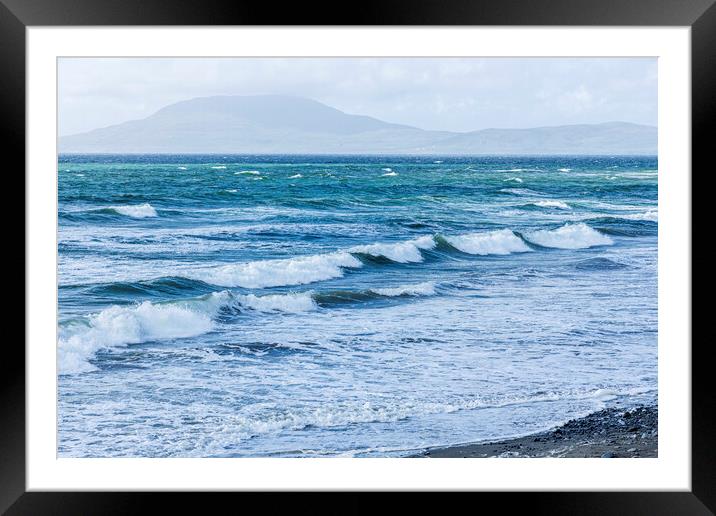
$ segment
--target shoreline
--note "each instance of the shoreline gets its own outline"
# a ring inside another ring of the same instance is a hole
[[[654,458],[658,456],[658,406],[653,405],[635,407],[627,410],[620,408],[603,409],[581,418],[571,420],[556,428],[522,437],[498,441],[430,448],[412,457],[435,458],[485,458],[494,457],[507,458],[511,457],[526,458],[550,457],[557,458]]]

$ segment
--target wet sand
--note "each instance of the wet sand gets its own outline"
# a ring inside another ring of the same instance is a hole
[[[421,457],[437,458],[540,457],[572,458],[649,458],[658,457],[658,409],[654,406],[634,408],[628,410],[613,408],[598,411],[583,418],[572,420],[553,430],[513,439],[490,443],[480,443],[429,449],[416,456]]]

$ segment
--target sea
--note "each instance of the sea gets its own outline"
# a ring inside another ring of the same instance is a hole
[[[657,326],[658,164],[656,157],[241,156],[237,155],[60,155],[58,161],[58,324],[57,329],[58,457],[404,457],[431,447],[528,435],[606,407],[657,404]]]

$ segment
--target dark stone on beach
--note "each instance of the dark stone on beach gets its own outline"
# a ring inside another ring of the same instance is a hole
[[[658,409],[654,406],[648,407],[623,409],[611,408],[601,410],[579,419],[573,419],[558,428],[519,438],[493,442],[432,449],[422,456],[435,457],[600,457],[606,458],[629,457],[658,457],[657,429],[658,419]]]

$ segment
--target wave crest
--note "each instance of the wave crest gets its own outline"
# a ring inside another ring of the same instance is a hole
[[[135,218],[140,218],[157,217],[158,214],[155,208],[148,203],[138,205],[118,206],[112,206],[107,209],[118,214]]]
[[[228,287],[259,288],[300,285],[336,278],[343,276],[343,268],[357,268],[362,266],[361,262],[349,253],[345,252],[338,252],[330,254],[325,254],[293,258],[260,261],[226,265],[203,271],[197,271],[192,277],[211,284]]]
[[[443,237],[450,245],[463,252],[476,255],[505,255],[513,253],[525,252],[532,251],[517,234],[508,229],[494,231],[483,233],[475,233],[450,237]]]
[[[613,240],[609,237],[583,223],[567,224],[559,228],[552,230],[540,230],[528,233],[525,236],[527,240],[543,247],[566,249],[580,249],[603,245],[613,245]]]
[[[413,285],[406,285],[390,288],[376,288],[370,289],[370,291],[382,296],[389,297],[412,296],[431,296],[436,294],[434,282],[425,282]]]
[[[383,257],[398,263],[415,263],[424,261],[420,250],[426,250],[433,249],[436,244],[433,236],[425,236],[416,239],[403,242],[393,243],[378,243],[354,247],[348,250],[352,253],[365,254],[376,257]]]

